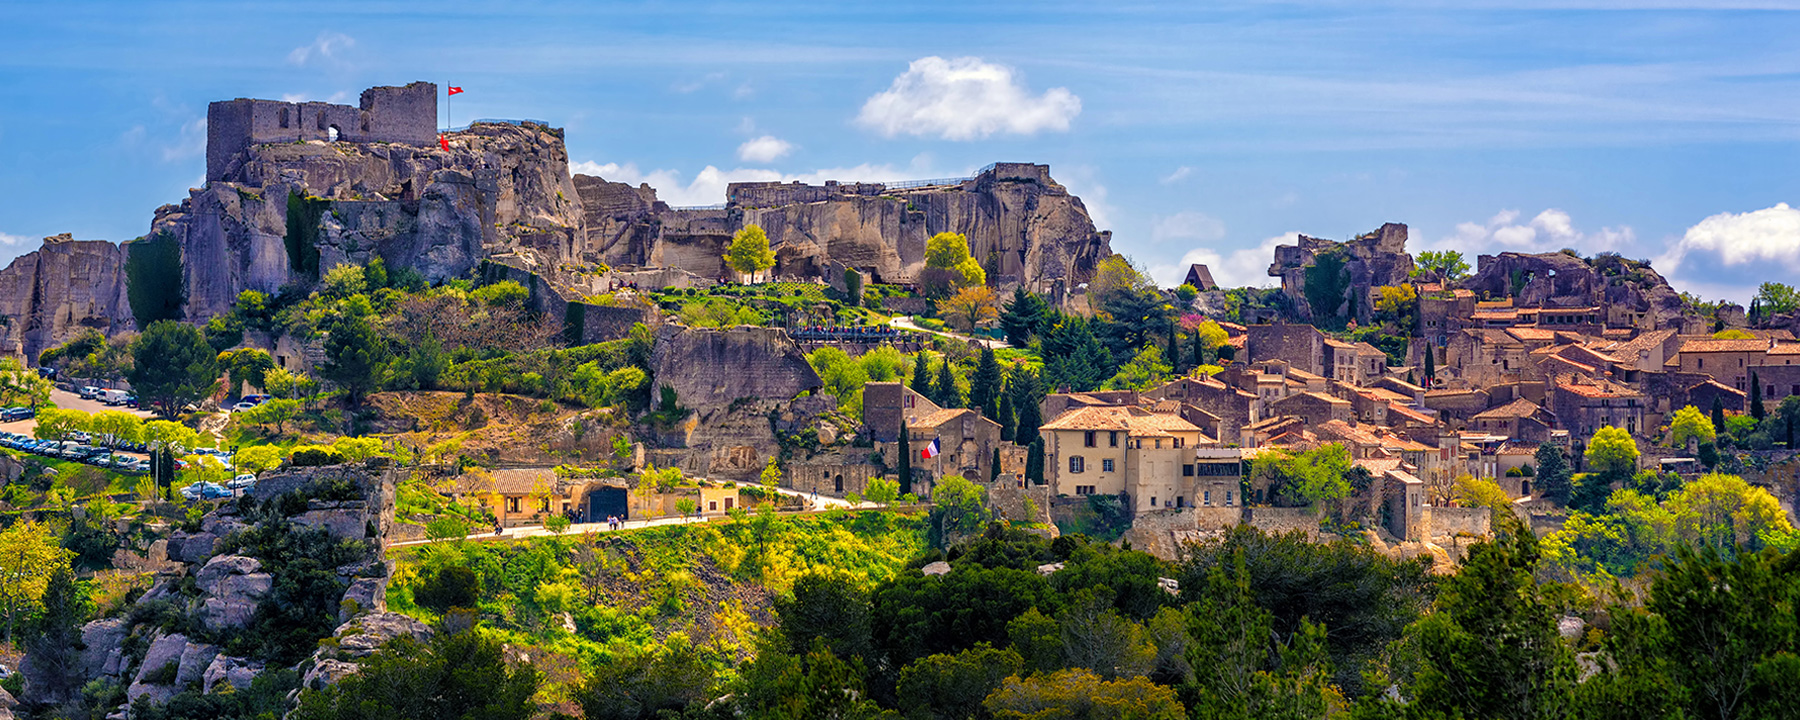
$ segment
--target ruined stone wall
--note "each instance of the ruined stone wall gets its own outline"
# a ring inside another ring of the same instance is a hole
[[[1423,521],[1427,530],[1425,537],[1436,538],[1459,536],[1487,537],[1491,531],[1491,513],[1487,508],[1439,507],[1427,507],[1423,515]]]
[[[334,140],[358,143],[399,143],[426,147],[436,142],[437,85],[427,82],[416,82],[403,87],[375,87],[362,92],[360,107],[316,102],[297,103],[242,98],[210,103],[208,111],[207,180],[225,179],[234,157],[257,144]]]
[[[1311,508],[1295,508],[1251,507],[1244,510],[1248,524],[1268,534],[1279,534],[1298,530],[1304,532],[1309,539],[1317,539],[1320,534],[1318,514]]]

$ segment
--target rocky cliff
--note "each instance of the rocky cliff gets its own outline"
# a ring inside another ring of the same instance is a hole
[[[1692,309],[1658,272],[1647,263],[1629,260],[1615,254],[1604,254],[1588,260],[1563,252],[1531,254],[1507,252],[1496,255],[1480,255],[1476,274],[1460,283],[1480,297],[1513,297],[1516,305],[1527,307],[1600,307],[1609,325],[1650,329],[1673,328],[1686,332],[1711,332],[1709,322]]]
[[[223,179],[191,192],[187,201],[158,209],[149,238],[169,238],[180,244],[186,300],[185,317],[200,319],[224,311],[244,288],[272,292],[291,282],[307,283],[338,263],[365,263],[379,256],[393,267],[411,267],[433,280],[463,275],[488,256],[511,256],[527,267],[554,268],[579,257],[580,203],[568,173],[561,131],[535,124],[481,123],[448,136],[450,149],[384,143],[306,142],[255,145],[235,157],[223,170]]]
[[[744,399],[788,400],[804,392],[818,390],[823,383],[804,355],[782,329],[745,326],[724,329],[692,328],[669,323],[659,332],[651,361],[655,385],[673,389],[681,406],[692,409],[723,408]]]
[[[1414,267],[1413,257],[1406,251],[1408,228],[1405,224],[1387,223],[1376,230],[1342,242],[1299,235],[1296,245],[1278,245],[1268,275],[1281,278],[1283,294],[1291,301],[1295,320],[1311,321],[1317,313],[1344,314],[1349,308],[1349,297],[1368,298],[1369,288],[1405,283]],[[1342,292],[1334,296],[1336,303],[1331,308],[1314,308],[1306,291],[1309,269],[1318,264],[1322,258],[1342,262],[1344,281],[1341,286]],[[1353,315],[1360,322],[1368,321],[1372,311],[1369,302],[1356,302]]]
[[[725,207],[717,209],[674,209],[657,200],[653,189],[584,176],[574,178],[584,206],[587,246],[593,258],[613,265],[678,267],[704,276],[724,276],[721,254],[735,232],[752,223],[765,229],[778,259],[774,273],[816,278],[842,266],[859,268],[880,282],[911,282],[923,266],[925,242],[931,235],[949,230],[969,237],[973,255],[988,269],[991,283],[1021,282],[1040,292],[1087,282],[1099,260],[1111,254],[1109,232],[1097,231],[1082,201],[1053,180],[1046,165],[1000,163],[969,179],[912,187],[863,184],[733,183]]]
[[[108,333],[135,328],[126,293],[124,254],[120,246],[104,241],[76,241],[68,233],[44,239],[43,247],[14,259],[4,270],[0,270],[0,354],[34,363],[41,350],[63,343],[88,327]]]

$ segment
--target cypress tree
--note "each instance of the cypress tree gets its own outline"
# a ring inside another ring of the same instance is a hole
[[[1205,349],[1202,343],[1201,333],[1195,332],[1193,336],[1193,341],[1192,343],[1194,363],[1195,367],[1206,364]]]
[[[1790,450],[1795,449],[1795,418],[1794,414],[1788,414],[1785,419],[1785,439],[1786,445]]]
[[[992,451],[989,479],[990,483],[997,481],[997,478],[1000,473],[1000,451],[997,446]]]
[[[1039,428],[1042,422],[1035,384],[1027,372],[1015,384],[1014,400],[1017,417],[1014,442],[1018,444],[1028,444],[1039,440]]]
[[[1180,351],[1177,332],[1172,325],[1167,334],[1167,350],[1166,357],[1177,375],[1184,374],[1186,364]]]
[[[1044,474],[1044,446],[1041,438],[1029,443],[1025,473],[1028,484],[1040,485],[1045,483]]]
[[[1436,367],[1435,354],[1435,349],[1427,342],[1425,346],[1424,378],[1425,382],[1424,387],[1430,387],[1435,378]]]
[[[928,362],[928,354],[922,350],[915,358],[913,375],[911,383],[911,389],[923,396],[936,402],[936,395],[933,389],[931,379]]]
[[[1750,379],[1751,383],[1749,398],[1750,406],[1749,410],[1752,417],[1760,423],[1768,415],[1764,404],[1759,376],[1756,372],[1752,370]]]
[[[935,385],[937,393],[936,401],[942,408],[959,408],[964,406],[964,401],[950,365],[947,353],[942,359]]]
[[[1538,487],[1541,496],[1558,502],[1567,503],[1572,491],[1571,479],[1572,473],[1567,460],[1560,446],[1546,442],[1540,445],[1534,458],[1538,466],[1537,471]]]
[[[999,409],[999,395],[1001,394],[1002,374],[993,350],[989,348],[984,348],[976,371],[972,374],[970,382],[970,406],[980,410],[986,418],[998,421]]]
[[[1014,441],[1015,436],[1016,420],[1013,408],[1012,394],[1009,387],[1000,393],[998,412],[998,416],[992,419],[1001,425],[1001,440],[1008,442]]]
[[[1715,394],[1711,410],[1711,419],[1715,429],[1715,433],[1722,437],[1726,430],[1723,404],[1721,397]]]
[[[912,493],[912,484],[911,453],[909,439],[909,428],[903,423],[900,432],[898,451],[898,465],[897,469],[899,492],[903,496]]]

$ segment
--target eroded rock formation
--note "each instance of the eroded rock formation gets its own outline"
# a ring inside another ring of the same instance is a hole
[[[1561,252],[1533,254],[1506,252],[1496,255],[1479,255],[1476,274],[1460,283],[1480,297],[1513,297],[1516,305],[1527,307],[1601,307],[1608,325],[1637,327],[1643,329],[1675,328],[1687,332],[1710,332],[1709,322],[1692,309],[1659,273],[1646,264],[1608,253],[1589,260]]]
[[[1034,290],[1047,291],[1059,283],[1069,288],[1089,280],[1098,261],[1110,254],[1110,232],[1096,230],[1083,202],[1050,177],[1048,166],[1023,163],[999,163],[970,179],[916,187],[890,187],[880,184],[732,183],[723,209],[673,209],[656,198],[654,189],[584,176],[574,178],[584,206],[587,247],[594,258],[613,265],[674,267],[716,278],[727,273],[720,256],[734,233],[749,223],[766,230],[778,258],[774,273],[817,278],[835,265],[858,268],[880,282],[912,282],[923,265],[926,239],[939,232],[956,231],[969,237],[973,256],[984,263],[994,283],[1022,282]]]
[[[1352,309],[1350,297],[1367,298],[1370,287],[1405,283],[1415,266],[1412,256],[1406,252],[1408,229],[1405,224],[1387,223],[1376,230],[1342,242],[1299,235],[1296,244],[1277,246],[1268,274],[1281,279],[1283,293],[1292,303],[1294,320],[1311,321],[1316,314],[1353,315],[1360,322],[1367,322],[1373,312],[1369,302],[1357,302]],[[1308,271],[1326,257],[1341,260],[1345,278],[1333,308],[1314,308],[1307,294]]]
[[[104,241],[77,241],[69,233],[45,238],[42,248],[16,258],[0,273],[0,314],[6,322],[0,325],[0,354],[21,357],[34,363],[41,350],[63,343],[89,327],[108,334],[135,328],[126,292],[124,256],[120,246]]]

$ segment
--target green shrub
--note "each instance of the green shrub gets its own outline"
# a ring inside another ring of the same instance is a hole
[[[442,567],[428,574],[413,590],[414,600],[418,605],[443,613],[452,608],[473,608],[479,598],[480,585],[478,576],[468,567],[458,565]]]
[[[325,466],[341,464],[346,461],[344,455],[333,447],[316,446],[303,446],[296,449],[290,459],[292,466],[297,467],[304,467]]]

